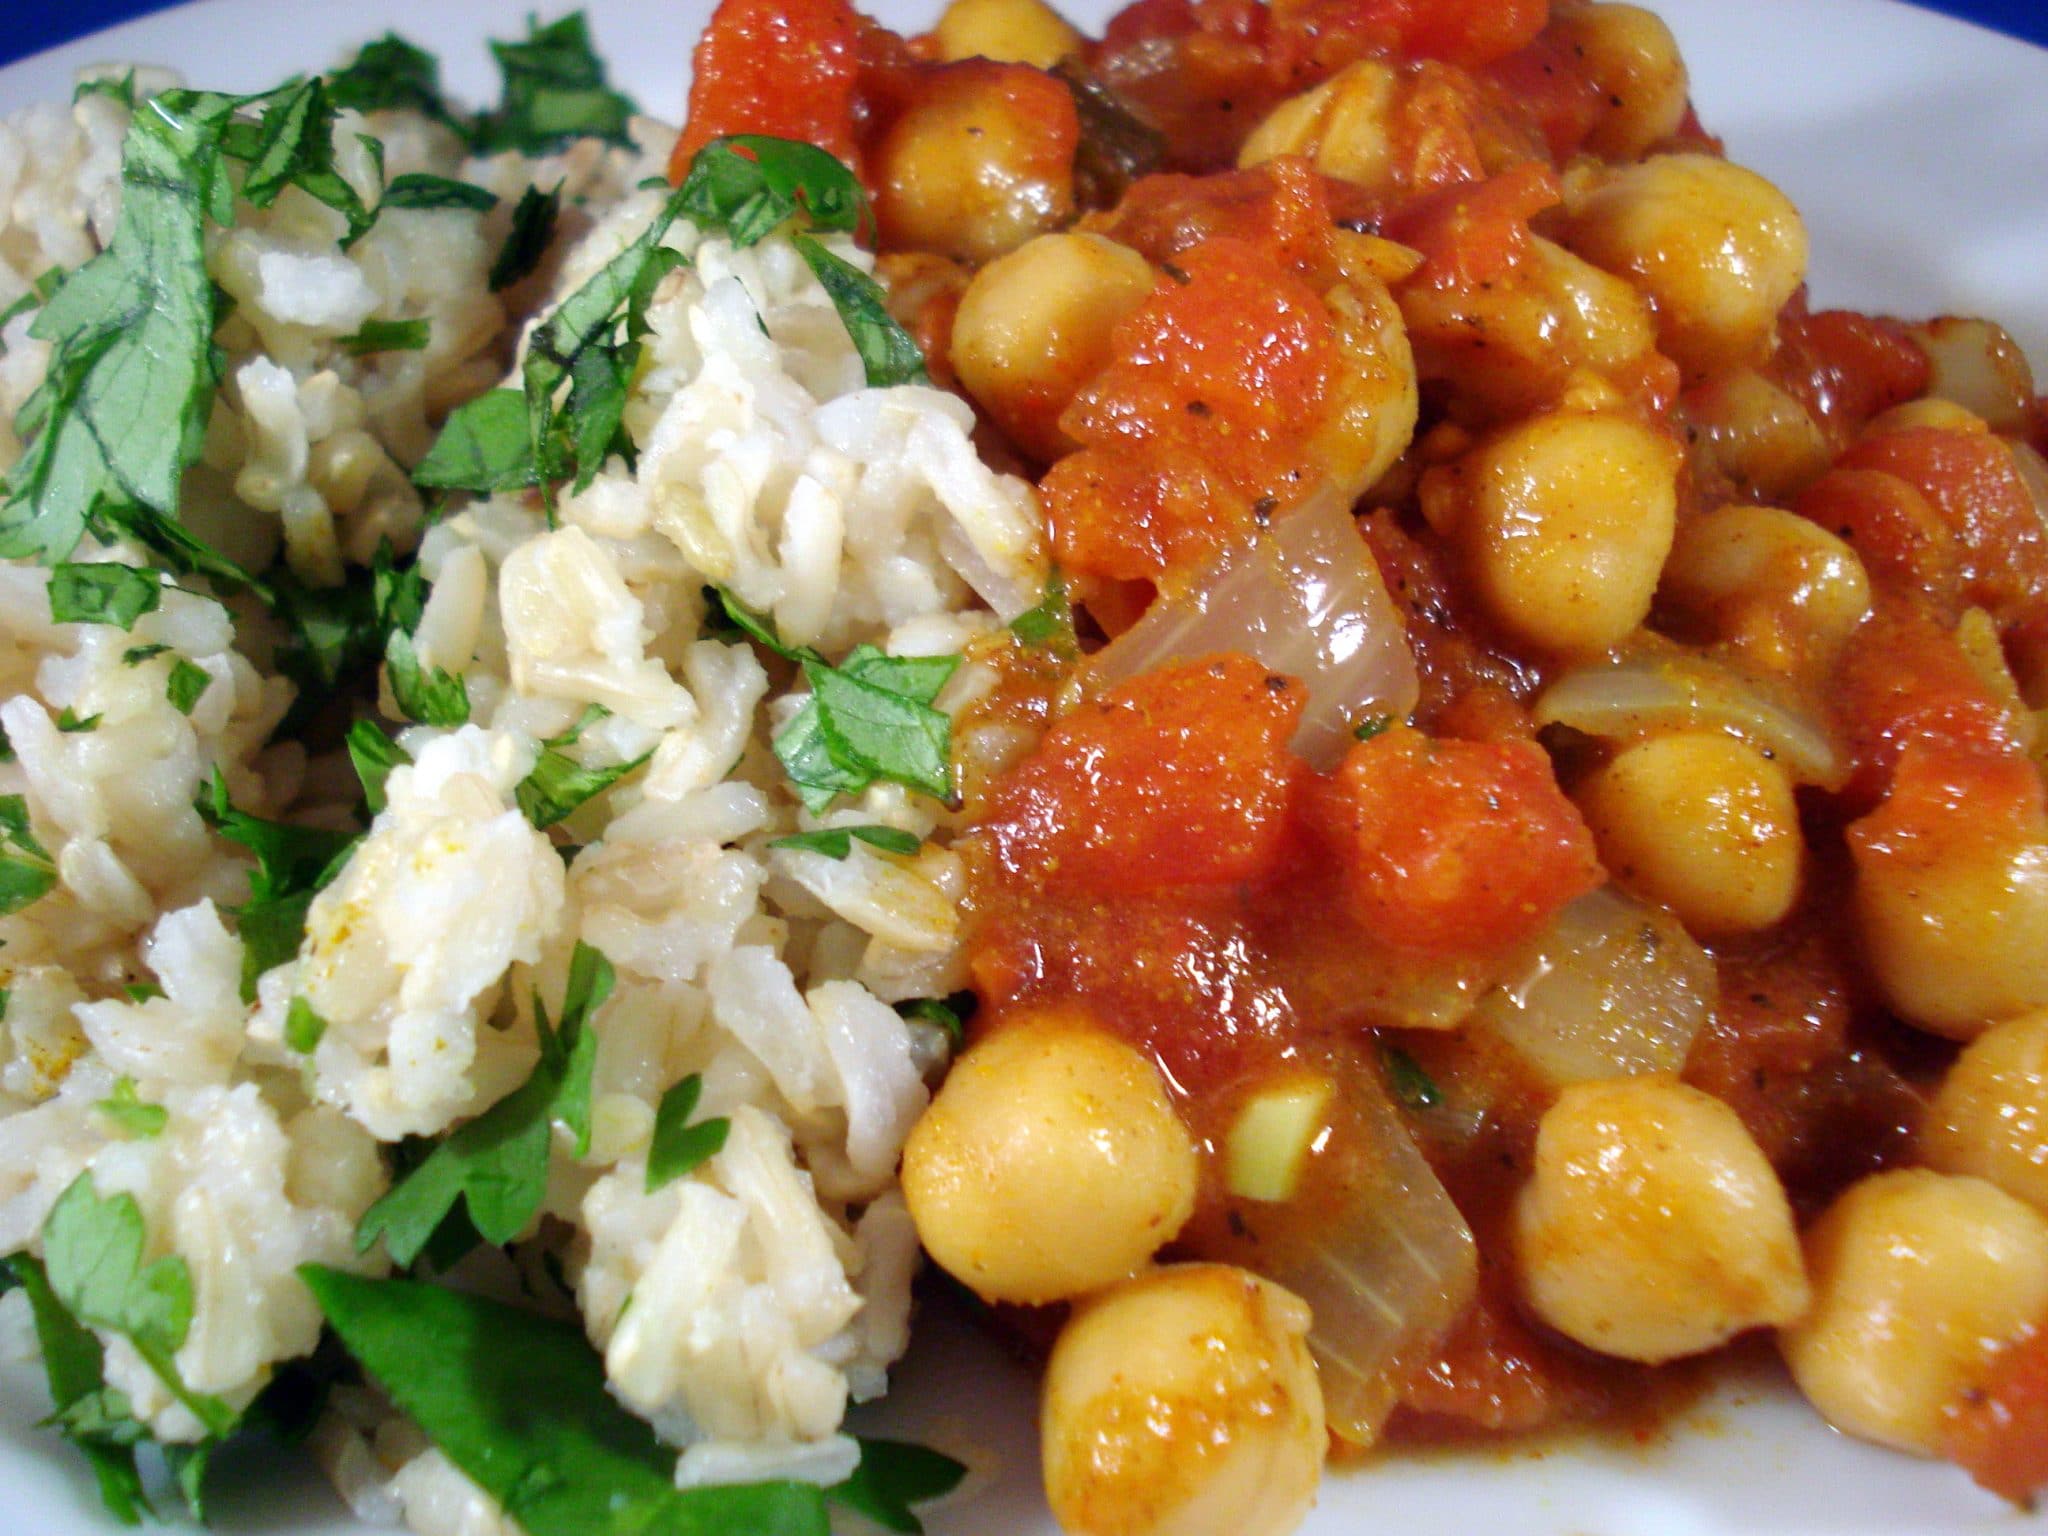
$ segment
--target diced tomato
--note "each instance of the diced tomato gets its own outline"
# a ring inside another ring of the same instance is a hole
[[[1450,187],[1416,200],[1388,218],[1385,234],[1422,252],[1426,260],[1408,282],[1433,288],[1470,288],[1501,279],[1529,247],[1529,218],[1560,200],[1561,192],[1555,173],[1547,167],[1527,163],[1483,182]]]
[[[1549,0],[1275,0],[1273,21],[1275,66],[1299,80],[1320,77],[1363,55],[1391,53],[1476,67],[1507,56],[1532,43],[1548,21]]]
[[[1966,1469],[1981,1486],[2015,1503],[2028,1504],[2035,1493],[2048,1486],[2048,1317],[2025,1339],[2004,1349],[1995,1359],[1989,1377],[1954,1410],[1944,1440],[1944,1455]]]
[[[2028,600],[2048,592],[2048,538],[2007,445],[1989,432],[1923,427],[1867,435],[1841,456],[1839,467],[1880,471],[1901,478],[1927,498],[1958,537],[1969,556],[1967,596],[1999,617],[2011,615]]]
[[[1562,162],[1578,149],[1600,119],[1605,102],[1598,88],[1583,72],[1576,49],[1553,34],[1545,34],[1523,49],[1487,66],[1486,76],[1495,82],[1539,124],[1553,159]]]
[[[1916,742],[1998,755],[2014,749],[2004,711],[1991,696],[1953,636],[1913,604],[1882,604],[1845,652],[1833,692],[1835,706],[1850,743],[1855,773],[1845,793],[1851,804],[1867,805],[1882,795],[1902,752]]]
[[[1002,783],[987,825],[999,863],[1054,888],[1081,889],[1107,898],[1175,887],[1255,882],[1272,873],[1285,856],[1291,800],[1304,768],[1287,748],[1307,698],[1299,682],[1274,675],[1248,656],[1226,654],[1171,666],[1111,689],[1063,719]]]
[[[1782,382],[1835,437],[1837,444],[1846,441],[1879,412],[1923,394],[1929,375],[1928,357],[1895,320],[1839,310],[1808,312],[1797,297],[1779,325],[1779,349],[1772,366]]]
[[[1802,492],[1793,506],[1798,513],[1852,544],[1873,582],[1901,597],[1912,597],[1951,620],[1962,610],[1963,550],[1957,534],[1918,490],[1897,476],[1872,470],[1838,468],[1828,472]]]
[[[1371,933],[1398,947],[1440,955],[1487,955],[1536,934],[1571,899],[1598,885],[1602,877],[1589,830],[1558,786],[1547,755],[1532,743],[1435,740],[1399,725],[1353,748],[1316,803],[1315,814],[1334,857],[1341,863],[1352,913]]]
[[[1061,569],[1080,575],[1125,583],[1155,581],[1168,573],[1196,571],[1223,549],[1249,540],[1256,525],[1250,501],[1198,455],[1171,443],[1142,454],[1088,448],[1062,458],[1040,481],[1040,491]]]
[[[1899,757],[1888,794],[1875,811],[1850,825],[1845,835],[1859,865],[1874,858],[1891,859],[1910,867],[1937,867],[1961,850],[2009,844],[2015,837],[2034,838],[2044,817],[2044,791],[2039,771],[2019,752],[1937,740],[1909,742]]]
[[[1225,236],[1256,247],[1268,257],[1313,282],[1329,282],[1331,221],[1330,184],[1297,156],[1284,156],[1246,169],[1200,177],[1169,173],[1144,177],[1132,184],[1102,227],[1103,233],[1140,251],[1156,264],[1174,261],[1182,253],[1212,237]]]
[[[768,135],[814,143],[844,161],[853,161],[857,18],[848,0],[721,0],[695,51],[687,120],[670,159],[670,180],[680,183],[698,151],[714,138],[739,133]]]

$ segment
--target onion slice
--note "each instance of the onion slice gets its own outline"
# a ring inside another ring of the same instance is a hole
[[[1314,1315],[1309,1341],[1319,1364],[1330,1432],[1358,1446],[1372,1444],[1393,1408],[1402,1376],[1435,1346],[1471,1303],[1477,1284],[1477,1249],[1471,1230],[1411,1138],[1397,1109],[1377,1082],[1346,1083],[1345,1093],[1367,1143],[1358,1156],[1346,1159],[1347,1177],[1326,1206],[1320,1203],[1316,1234],[1298,1247],[1249,1259],[1254,1268],[1308,1301]]]
[[[1475,1011],[1472,1022],[1506,1039],[1556,1085],[1642,1073],[1675,1073],[1682,1069],[1695,1037],[1710,1017],[1719,992],[1716,965],[1670,913],[1644,903],[1609,885],[1572,901],[1534,946],[1519,979],[1490,992]]]
[[[1548,689],[1536,703],[1534,714],[1540,725],[1563,725],[1596,737],[1624,738],[1663,728],[1724,729],[1773,754],[1796,780],[1834,790],[1848,777],[1848,764],[1824,726],[1773,695],[1764,684],[1705,658],[1676,655],[1637,655],[1613,664],[1602,663],[1573,670]]]
[[[1373,716],[1407,717],[1420,697],[1418,676],[1402,622],[1368,548],[1340,497],[1325,490],[1275,520],[1271,530],[1250,546],[1226,552],[1181,591],[1160,596],[1140,621],[1095,656],[1092,670],[1103,685],[1112,685],[1176,661],[1230,651],[1249,655],[1273,672],[1299,678],[1308,686],[1308,702],[1293,749],[1319,771],[1333,768],[1353,742],[1353,728]]]

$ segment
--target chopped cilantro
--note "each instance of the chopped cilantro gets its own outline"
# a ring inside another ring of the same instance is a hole
[[[1009,629],[1023,643],[1048,650],[1063,658],[1071,658],[1079,652],[1071,604],[1063,572],[1055,568],[1049,573],[1041,602],[1010,620]]]
[[[79,717],[74,707],[67,706],[59,714],[56,721],[57,728],[61,733],[74,734],[89,733],[96,730],[103,717],[98,713],[88,716]]]
[[[741,249],[757,243],[791,220],[801,217],[811,229],[861,233],[873,224],[865,195],[853,171],[824,150],[808,143],[759,135],[735,135],[712,140],[694,158],[678,192],[679,211],[702,228],[722,231]]]
[[[132,112],[137,104],[135,71],[131,68],[119,76],[108,74],[81,81],[74,87],[72,102],[76,104],[90,96],[104,95]]]
[[[512,148],[525,153],[542,153],[573,137],[588,135],[626,144],[626,123],[636,110],[630,99],[608,86],[605,67],[594,52],[586,17],[578,10],[544,27],[530,18],[527,38],[520,41],[493,41],[489,44],[503,77],[500,106],[474,123],[473,146],[485,154]]]
[[[335,106],[363,112],[411,109],[451,126],[455,121],[440,91],[438,64],[434,56],[393,33],[366,44],[349,65],[327,77],[329,97]]]
[[[426,317],[394,320],[367,320],[356,334],[340,339],[339,344],[352,355],[360,356],[382,352],[424,350],[430,342],[431,326]]]
[[[816,814],[841,793],[858,793],[880,779],[895,782],[946,802],[951,799],[950,718],[930,704],[959,664],[959,656],[896,658],[863,644],[837,668],[806,658],[801,667],[813,693],[772,744],[801,801]]]
[[[488,392],[452,411],[431,449],[413,471],[414,483],[429,489],[465,490],[482,494],[537,485],[541,478],[537,469],[526,401],[519,391],[505,387]]]
[[[123,1334],[162,1383],[213,1435],[229,1433],[237,1420],[234,1411],[218,1399],[188,1390],[173,1361],[189,1330],[193,1304],[190,1272],[183,1258],[171,1255],[143,1264],[144,1222],[134,1196],[124,1193],[101,1199],[90,1170],[79,1175],[58,1199],[45,1220],[42,1233],[49,1284],[57,1299],[82,1323]]]
[[[486,212],[495,207],[498,200],[495,194],[474,184],[440,176],[422,173],[408,173],[394,179],[386,186],[379,207],[409,210],[462,210]]]
[[[110,561],[89,563],[58,563],[52,570],[47,594],[54,623],[103,624],[129,631],[140,617],[160,607],[163,585],[157,574]]]
[[[222,835],[255,852],[259,864],[251,877],[251,899],[235,911],[244,951],[242,986],[243,1001],[253,1001],[258,976],[295,956],[303,938],[305,918],[314,896],[337,875],[358,841],[353,834],[290,826],[257,818],[232,807],[224,778],[216,767],[209,791],[196,805],[202,817]]]
[[[1428,1109],[1442,1105],[1443,1092],[1412,1055],[1404,1048],[1382,1042],[1381,1055],[1389,1086],[1397,1099],[1410,1110]]]
[[[691,1119],[702,1093],[702,1078],[693,1073],[667,1089],[659,1103],[647,1159],[645,1189],[649,1194],[693,1170],[721,1150],[730,1131],[730,1122],[722,1116],[692,1123]]]
[[[175,661],[166,683],[166,698],[179,712],[189,715],[212,682],[210,674],[187,659],[180,657]]]
[[[555,825],[648,761],[651,751],[627,762],[599,768],[583,767],[563,749],[577,742],[586,728],[609,712],[593,704],[568,732],[544,741],[533,770],[516,786],[515,795],[520,808],[535,827],[543,830]]]
[[[1360,721],[1353,729],[1353,736],[1361,742],[1370,740],[1386,732],[1395,723],[1392,715],[1380,714],[1368,717]]]
[[[897,1004],[897,1011],[902,1017],[927,1022],[941,1029],[956,1048],[965,1041],[965,1018],[972,1015],[976,1007],[976,998],[972,992],[959,992],[943,1000],[931,998],[913,1000]]]
[[[160,1135],[168,1121],[168,1112],[163,1106],[142,1101],[133,1078],[124,1076],[117,1079],[109,1097],[97,1103],[94,1108],[130,1139],[144,1139]]]
[[[611,994],[615,973],[601,952],[579,941],[573,954],[559,1029],[552,1027],[539,997],[534,998],[535,1025],[542,1055],[526,1083],[454,1132],[367,1211],[356,1231],[356,1249],[366,1253],[381,1237],[395,1264],[411,1265],[459,1203],[466,1204],[468,1217],[483,1238],[499,1246],[514,1239],[538,1213],[545,1192],[553,1121],[560,1119],[570,1132],[579,1155],[589,1149],[591,1077],[597,1042],[588,1022]]]
[[[333,164],[333,139],[336,110],[322,77],[315,76],[288,84],[266,97],[260,117],[254,122],[238,118],[228,124],[220,142],[223,153],[249,162],[240,195],[258,209],[269,208],[287,186],[295,186],[341,214],[348,225],[343,247],[357,240],[374,224],[375,214]]]
[[[125,997],[132,1003],[142,1003],[152,999],[167,996],[162,987],[154,982],[144,982],[124,984],[121,989]]]
[[[411,757],[373,721],[361,718],[351,726],[346,742],[351,761],[363,787],[367,808],[373,816],[383,810],[386,804],[385,786],[391,772],[398,766],[412,763]]]
[[[156,643],[131,648],[123,652],[122,661],[125,666],[135,666],[161,655],[168,654],[172,650],[168,645]]]
[[[327,1021],[317,1013],[303,996],[294,996],[290,1002],[282,1033],[284,1042],[289,1049],[304,1054],[312,1054],[327,1030]]]
[[[903,855],[915,854],[922,842],[915,834],[883,825],[861,825],[846,827],[826,828],[774,839],[767,846],[817,853],[835,860],[842,860],[850,856],[852,840],[856,839],[886,852]]]
[[[420,662],[411,635],[402,630],[394,630],[389,637],[385,657],[393,698],[400,712],[413,722],[450,728],[467,722],[471,714],[466,682],[460,674]]]
[[[930,382],[922,353],[911,335],[887,312],[885,293],[876,281],[807,235],[798,235],[792,243],[830,296],[863,364],[867,385],[877,388]]]
[[[56,884],[57,874],[54,862],[32,833],[26,799],[20,794],[0,796],[0,917],[23,909],[48,893]]]
[[[948,1494],[961,1483],[967,1470],[960,1462],[922,1445],[894,1440],[861,1438],[859,1464],[853,1476],[827,1491],[831,1500],[861,1514],[888,1530],[906,1536],[920,1536],[924,1528],[910,1506]]]
[[[528,187],[514,208],[507,237],[496,256],[489,274],[488,286],[492,292],[499,292],[520,282],[537,268],[552,238],[560,208],[561,190],[559,186],[546,192],[535,186]]]

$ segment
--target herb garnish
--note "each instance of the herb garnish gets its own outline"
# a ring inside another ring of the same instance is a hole
[[[57,871],[53,860],[31,831],[29,813],[24,795],[0,795],[0,916],[16,913],[47,894],[57,883]]]
[[[52,568],[47,594],[53,623],[103,624],[130,631],[141,616],[155,610],[161,605],[163,584],[158,574],[111,561],[87,563],[59,563]]]
[[[537,830],[552,827],[648,761],[653,750],[627,762],[599,768],[585,768],[563,750],[579,741],[585,729],[610,714],[602,705],[592,704],[566,732],[543,741],[534,768],[515,788],[516,802]]]
[[[699,1166],[722,1149],[730,1132],[730,1122],[722,1116],[692,1123],[691,1119],[702,1093],[702,1075],[691,1074],[669,1088],[663,1095],[658,1106],[646,1164],[645,1188],[650,1194]]]

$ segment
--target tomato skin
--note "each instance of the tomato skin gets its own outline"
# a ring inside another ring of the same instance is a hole
[[[845,162],[855,163],[854,129],[858,20],[848,0],[722,0],[696,47],[686,124],[669,161],[670,181],[680,184],[697,152],[714,138],[743,132],[812,142]]]
[[[1426,260],[1408,282],[1432,288],[1473,288],[1499,280],[1522,258],[1531,237],[1527,222],[1533,215],[1560,202],[1561,190],[1555,173],[1547,167],[1525,163],[1486,181],[1450,186],[1409,203],[1387,221],[1385,234],[1422,252]]]
[[[1924,612],[1905,604],[1887,604],[1868,620],[1845,652],[1835,683],[1833,700],[1852,752],[1854,771],[1843,797],[1853,807],[1868,806],[1884,793],[1902,753],[1918,742],[1994,755],[2016,752],[2005,716],[1952,636]]]
[[[1838,447],[1880,412],[1924,394],[1931,370],[1927,357],[1898,321],[1841,310],[1807,312],[1797,296],[1779,328],[1780,347],[1772,368],[1784,385],[1833,436]]]
[[[2004,1349],[1994,1360],[1989,1378],[1954,1410],[1944,1444],[1944,1455],[1967,1470],[1979,1485],[2017,1504],[2028,1505],[2034,1494],[2048,1485],[2048,1319],[2044,1319],[2027,1338]]]
[[[1603,878],[1587,825],[1557,785],[1548,756],[1531,742],[1434,740],[1398,725],[1352,748],[1330,784],[1322,786],[1313,811],[1327,845],[1342,865],[1351,914],[1370,932],[1394,946],[1434,955],[1487,955],[1534,936],[1572,899],[1598,885]]]
[[[1282,156],[1251,168],[1198,177],[1166,172],[1134,181],[1101,227],[1101,232],[1141,252],[1157,265],[1176,260],[1180,254],[1215,236],[1225,236],[1249,245],[1312,283],[1327,283],[1332,277],[1330,197],[1345,194],[1296,156]]]
[[[1000,787],[987,826],[997,857],[1008,870],[1033,876],[1048,889],[1081,889],[1096,897],[1128,896],[1176,887],[1257,882],[1278,868],[1288,853],[1290,805],[1305,768],[1287,749],[1307,697],[1300,682],[1275,676],[1246,655],[1224,654],[1170,666],[1116,686],[1063,719]]]
[[[1973,743],[1925,739],[1909,743],[1901,754],[1886,797],[1878,807],[1845,830],[1851,853],[1860,865],[1876,858],[1892,859],[1912,868],[1937,868],[1963,851],[1999,847],[2034,836],[2044,817],[2044,790],[2041,777],[2028,759],[2012,750],[1989,749]]]
[[[1874,583],[1896,595],[1911,598],[1951,621],[1962,612],[1963,550],[1956,533],[1918,490],[1895,475],[1872,469],[1835,468],[1800,493],[1793,510],[1850,543]]]

